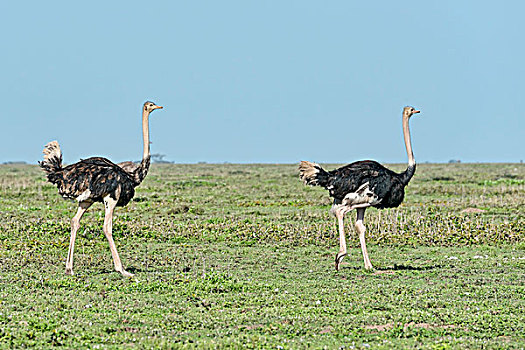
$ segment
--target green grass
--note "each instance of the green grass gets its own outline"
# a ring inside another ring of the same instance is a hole
[[[76,243],[74,277],[63,275],[69,240],[69,222],[76,204],[62,200],[35,166],[0,166],[0,348],[30,347],[103,348],[180,348],[244,347],[249,348],[414,348],[523,348],[525,344],[525,166],[518,164],[478,164],[420,165],[407,191],[406,201],[400,208],[381,211],[369,209],[365,217],[370,258],[376,269],[370,273],[364,270],[358,241],[353,232],[353,212],[348,215],[347,225],[349,253],[338,273],[332,265],[338,248],[335,220],[329,215],[330,200],[325,190],[303,186],[298,178],[295,165],[154,165],[144,183],[138,188],[134,201],[117,211],[114,227],[115,240],[125,268],[137,276],[129,280],[113,272],[109,247],[102,233],[103,207],[95,204],[84,217]]]

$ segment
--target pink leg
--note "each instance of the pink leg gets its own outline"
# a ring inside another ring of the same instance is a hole
[[[335,268],[337,272],[340,268],[340,265],[343,259],[347,254],[346,240],[345,236],[344,227],[344,223],[343,219],[346,212],[346,207],[340,207],[335,210],[335,215],[338,221],[339,235],[340,251],[336,254],[335,263]]]
[[[133,275],[123,269],[121,261],[114,242],[112,236],[112,223],[114,210],[116,206],[117,201],[113,199],[109,196],[104,198],[105,212],[104,226],[103,227],[104,233],[109,243],[111,253],[113,258],[115,270],[119,272],[126,277],[132,277]]]
[[[358,208],[357,211],[357,219],[355,225],[357,231],[359,235],[360,242],[362,250],[365,267],[365,269],[369,270],[373,268],[368,255],[366,245],[365,239],[365,235],[366,229],[363,223],[365,211],[367,209],[363,208]]]
[[[71,221],[71,233],[69,249],[66,264],[66,269],[65,273],[68,275],[73,275],[73,258],[74,248],[76,237],[77,232],[80,226],[80,221],[83,215],[91,205],[93,203],[87,202],[80,202],[77,212]]]

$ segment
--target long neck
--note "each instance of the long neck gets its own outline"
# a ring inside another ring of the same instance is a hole
[[[416,164],[412,149],[410,132],[409,125],[409,117],[403,114],[403,130],[404,138],[408,159],[408,166],[406,170],[401,174],[401,179],[406,186],[414,174],[416,168]]]
[[[149,112],[143,109],[142,117],[143,145],[143,157],[141,162],[139,166],[136,170],[134,175],[137,185],[141,183],[144,179],[149,169],[150,163],[150,152],[149,129]]]
[[[150,156],[150,151],[149,130],[149,112],[144,109],[143,108],[142,118],[143,140],[143,161],[147,158],[151,157]]]

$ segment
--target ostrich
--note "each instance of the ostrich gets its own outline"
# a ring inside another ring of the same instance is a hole
[[[132,274],[124,270],[112,237],[112,223],[115,206],[126,206],[134,195],[134,188],[142,182],[148,171],[150,164],[149,129],[149,116],[152,111],[164,108],[148,101],[143,104],[142,118],[143,138],[144,146],[142,162],[135,167],[127,166],[122,168],[105,158],[99,157],[92,157],[64,167],[62,163],[62,153],[57,141],[48,142],[43,151],[45,159],[39,164],[46,174],[48,181],[56,185],[60,194],[66,199],[76,200],[79,205],[76,215],[71,219],[71,235],[68,255],[66,263],[66,274],[73,275],[73,256],[76,234],[80,226],[80,220],[88,208],[95,202],[104,202],[105,214],[103,230],[109,244],[114,263],[115,270],[127,277],[132,277]]]
[[[347,251],[343,219],[345,214],[354,209],[358,212],[355,227],[359,237],[366,270],[372,269],[372,265],[368,256],[365,240],[365,227],[363,223],[366,208],[372,206],[380,209],[396,207],[400,205],[404,198],[404,189],[414,174],[416,165],[412,150],[409,126],[409,118],[420,111],[408,106],[403,109],[402,122],[404,138],[409,163],[407,169],[400,174],[388,169],[377,162],[370,160],[358,161],[328,172],[318,164],[302,160],[299,166],[300,177],[306,185],[319,186],[326,188],[334,199],[331,211],[336,217],[338,221],[340,240],[340,249],[335,258],[335,269],[339,270],[341,262]]]

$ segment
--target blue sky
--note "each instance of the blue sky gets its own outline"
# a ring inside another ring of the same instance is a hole
[[[407,162],[401,127],[401,107],[412,104],[423,112],[411,122],[414,151],[417,161],[444,162],[454,158],[472,162],[518,162],[525,157],[525,46],[523,42],[525,1],[443,1],[177,1],[3,2],[0,8],[3,15],[0,24],[2,48],[0,78],[4,145],[0,153],[0,162],[22,160],[33,163],[40,159],[43,145],[52,139],[60,142],[66,163],[98,154],[116,161],[140,159],[142,152],[140,105],[148,99],[166,107],[152,115],[150,126],[153,153],[164,153],[167,159],[180,163],[207,162],[255,162],[288,163],[304,160],[342,163],[371,158],[382,162]]]

